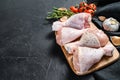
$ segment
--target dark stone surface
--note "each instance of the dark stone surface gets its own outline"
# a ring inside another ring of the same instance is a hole
[[[51,25],[53,24],[44,19],[47,15],[47,12],[52,10],[52,7],[56,6],[57,7],[67,7],[67,9],[70,5],[74,5],[82,0],[77,1],[73,0],[0,0],[0,80],[119,80],[119,78],[120,70],[118,70],[120,66],[119,61],[116,62],[116,63],[101,70],[85,76],[78,76],[73,73],[68,64],[60,48],[55,42],[55,38],[54,34],[51,29]]]

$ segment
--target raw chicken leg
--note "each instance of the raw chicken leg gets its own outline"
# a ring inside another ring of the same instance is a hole
[[[57,31],[61,29],[63,27],[68,27],[72,28],[79,29],[89,28],[90,26],[90,24],[89,24],[91,21],[91,15],[87,13],[80,13],[76,14],[72,16],[67,20],[64,22],[57,21],[53,22],[52,29],[53,31]]]
[[[103,31],[96,28],[89,28],[87,31],[96,35],[100,43],[100,47],[101,45],[102,47],[106,45],[108,43],[109,39],[105,33]]]
[[[62,30],[57,31],[56,36],[57,43],[62,46],[63,45],[72,41],[78,38],[83,34],[86,29],[80,30],[72,28],[67,27],[63,27],[63,28],[60,29]]]
[[[67,26],[78,29],[89,28],[90,26],[90,24],[89,24],[91,21],[91,15],[88,13],[79,13],[77,14],[76,14],[72,16],[66,21],[65,22],[65,26]]]
[[[100,47],[100,43],[98,39],[95,34],[89,32],[85,32],[82,36],[79,42],[80,47],[81,46],[85,46],[90,47],[99,48]]]
[[[100,61],[105,52],[104,51],[103,49],[99,48],[100,49],[85,47],[78,47],[78,49],[74,52],[73,57],[73,62],[74,68],[77,72],[78,70],[78,73],[82,73],[88,71],[91,67],[91,66]]]
[[[83,47],[79,45],[79,41],[75,41],[75,42],[68,43],[64,45],[65,50],[69,53],[67,54],[73,54],[78,47]],[[104,50],[105,54],[103,55],[108,56],[112,56],[113,55],[114,47],[113,45],[108,42],[104,47],[95,48],[98,49],[100,48]]]

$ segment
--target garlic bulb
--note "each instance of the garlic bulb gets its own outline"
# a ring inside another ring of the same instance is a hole
[[[107,19],[103,22],[103,28],[108,31],[118,31],[120,23],[115,19],[111,17]]]

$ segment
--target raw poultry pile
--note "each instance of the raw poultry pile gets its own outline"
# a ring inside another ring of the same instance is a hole
[[[82,12],[71,16],[71,17],[64,21],[63,22],[59,21],[55,21],[52,26],[52,30],[55,31],[56,35],[56,41],[58,44],[59,45],[64,47],[68,53],[69,55],[73,55],[73,57],[72,62],[75,70],[79,73],[83,73],[87,71],[96,63],[100,61],[103,56],[112,56],[114,48],[112,44],[108,44],[109,40],[106,34],[101,30],[100,30],[92,25],[91,18],[91,14]]]

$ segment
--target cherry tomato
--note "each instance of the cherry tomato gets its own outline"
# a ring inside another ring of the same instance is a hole
[[[91,9],[96,10],[96,5],[92,3],[91,4],[90,3],[88,7]]]
[[[83,12],[88,8],[84,7],[80,7],[78,10],[78,12]]]
[[[78,11],[78,8],[74,7],[76,6],[71,6],[70,9],[72,11],[75,13],[79,12]]]
[[[83,12],[90,13],[93,17],[94,13],[94,10],[90,9],[86,10]]]
[[[85,2],[80,2],[79,6],[80,4],[80,7],[87,7],[89,5]]]

